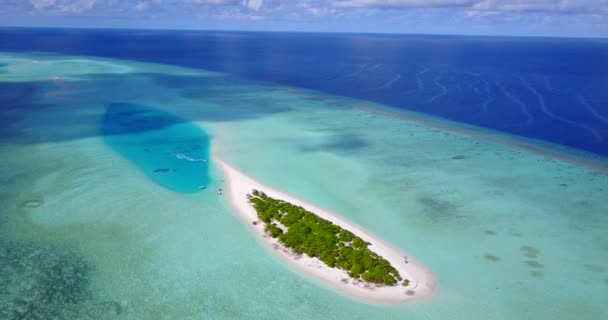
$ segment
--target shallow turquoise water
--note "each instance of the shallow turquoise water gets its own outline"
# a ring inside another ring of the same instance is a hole
[[[41,318],[81,319],[433,319],[605,319],[608,315],[605,299],[608,295],[607,176],[591,169],[567,163],[445,127],[424,125],[370,110],[385,108],[365,102],[286,87],[249,82],[215,73],[148,64],[92,58],[36,55],[39,64],[27,64],[34,56],[2,54],[0,64],[24,66],[1,75],[4,111],[0,155],[0,255],[0,271],[6,281],[0,282],[0,318],[17,319],[21,309]],[[256,178],[347,217],[427,263],[441,284],[435,296],[425,301],[395,306],[376,306],[349,299],[289,269],[254,237],[221,197],[213,192],[192,192],[203,180],[211,190],[224,185],[214,164],[180,159],[177,152],[193,159],[206,159],[210,136],[224,158]],[[114,116],[124,120],[157,119],[151,123],[142,122],[142,130],[124,132]],[[173,168],[177,171],[153,172],[159,168]],[[59,85],[51,78],[59,75]]]
[[[126,103],[111,103],[106,109],[101,130],[106,142],[120,154],[130,161],[153,181],[169,189],[179,192],[197,192],[210,183],[207,163],[209,155],[210,140],[206,133],[198,126],[182,118],[152,107]]]

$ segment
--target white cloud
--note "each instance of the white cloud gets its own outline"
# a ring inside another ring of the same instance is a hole
[[[261,8],[263,4],[263,0],[247,0],[246,2],[246,6],[251,9],[257,11]]]
[[[38,10],[41,10],[49,7],[55,5],[56,1],[54,0],[31,0],[31,3],[34,8]]]
[[[185,0],[184,2],[187,4],[197,5],[210,6],[225,6],[238,5],[242,2],[239,0]]]
[[[476,1],[474,0],[336,0],[330,2],[334,7],[347,8],[405,8],[428,7],[444,7],[467,6],[473,5]]]
[[[405,9],[416,8],[441,8],[460,7],[472,12],[479,11],[494,12],[498,13],[503,12],[518,12],[522,13],[529,12],[583,13],[592,14],[608,13],[608,0],[581,0],[577,1],[573,0],[331,0],[330,5],[337,8]]]
[[[141,2],[137,2],[134,8],[135,8],[136,11],[146,11],[144,10],[148,9],[148,4],[147,2],[139,1]]]
[[[25,0],[0,0],[0,11],[9,11],[1,3],[11,3],[15,7],[14,11],[23,10],[27,12],[35,11],[39,15],[47,14],[56,16],[67,15],[77,15],[85,11],[89,15],[119,16],[126,17],[149,17],[169,13],[175,16],[192,17],[205,17],[205,19],[240,20],[262,20],[287,22],[304,21],[329,21],[336,23],[343,21],[351,23],[361,20],[390,22],[418,19],[422,21],[430,21],[434,19],[444,21],[451,19],[460,23],[468,21],[489,25],[503,21],[521,20],[523,24],[537,23],[546,17],[551,17],[557,21],[569,16],[589,24],[608,24],[608,0],[300,0],[296,1],[282,0]]]
[[[79,13],[91,9],[95,4],[97,0],[30,0],[31,5],[38,11],[52,11],[72,13]]]

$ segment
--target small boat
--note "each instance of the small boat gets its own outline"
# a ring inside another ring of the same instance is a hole
[[[204,185],[200,185],[202,186],[198,186],[198,189],[204,189],[207,187]]]
[[[222,194],[222,190],[220,187],[218,190],[218,195],[221,195]]]

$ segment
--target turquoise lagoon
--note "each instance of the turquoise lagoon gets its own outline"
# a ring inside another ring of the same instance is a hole
[[[110,103],[107,108],[104,117],[101,130],[106,142],[125,158],[130,160],[152,180],[169,189],[179,192],[195,192],[206,189],[209,179],[207,166],[209,145],[209,138],[200,127],[188,121],[156,108],[128,103]]]
[[[0,256],[0,319],[10,319],[218,319],[607,319],[608,286],[608,200],[608,176],[595,169],[566,162],[483,137],[497,133],[466,134],[459,125],[435,120],[435,126],[376,111],[388,107],[307,90],[248,81],[218,73],[153,64],[95,58],[38,54],[24,55],[0,54],[0,98],[3,102],[0,153]],[[194,161],[208,158],[211,141],[226,160],[258,179],[344,216],[424,261],[437,276],[440,285],[433,298],[395,306],[372,305],[353,300],[293,271],[259,243],[222,197],[210,191],[223,186],[221,175],[212,162]]]

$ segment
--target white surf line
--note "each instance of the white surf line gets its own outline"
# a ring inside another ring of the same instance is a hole
[[[587,101],[585,97],[581,94],[576,94],[577,98],[582,105],[593,115],[600,121],[608,125],[608,117],[603,115],[592,106],[592,104]],[[545,86],[548,91],[560,93],[567,92],[573,95],[575,94],[571,90],[565,90],[559,91],[551,85],[550,80],[548,76],[543,76],[542,78],[544,82]]]
[[[468,87],[472,90],[478,95],[484,97],[480,104],[481,110],[473,117],[479,117],[488,113],[488,105],[494,101],[490,94],[490,89],[488,81],[487,81],[482,78],[480,73],[470,72],[463,72],[466,74],[470,75],[474,77],[473,81],[468,82]],[[478,83],[483,86],[477,86]],[[481,90],[480,87],[484,88],[484,90]]]
[[[467,87],[471,89],[473,91],[478,95],[482,95],[482,93],[478,86],[477,84],[476,86],[476,82],[481,82],[479,81],[470,81],[467,83]]]
[[[494,83],[508,99],[519,106],[521,111],[525,115],[526,119],[525,123],[526,125],[530,125],[534,120],[534,116],[530,113],[526,105],[520,100],[512,94],[506,90],[506,89],[499,81],[495,81]]]
[[[423,89],[423,79],[420,77],[429,70],[427,69],[429,68],[423,67],[423,69],[415,74],[416,80],[416,88],[414,89],[408,90],[402,93],[402,94],[407,95],[417,92],[421,92]]]
[[[52,75],[51,80],[56,87],[56,89],[45,94],[48,98],[56,99],[61,101],[68,102],[72,100],[69,98],[61,97],[60,94],[61,92],[64,88],[63,82],[60,76],[58,75]]]
[[[396,73],[396,76],[384,84],[369,91],[383,90],[382,89],[390,88],[389,87],[393,84],[398,81],[402,78],[402,75],[400,73]]]
[[[518,76],[523,86],[533,93],[537,98],[542,112],[551,118],[578,127],[587,131],[594,137],[595,143],[603,143],[603,137],[594,129],[584,124],[579,123],[565,118],[554,113],[550,110],[546,103],[543,95],[541,94],[533,87],[522,77]]]
[[[477,94],[483,97],[483,99],[479,105],[481,110],[476,114],[475,113],[474,117],[480,117],[484,115],[488,114],[489,111],[488,107],[494,100],[494,99],[490,94],[490,87],[488,81],[485,80],[481,78],[479,78],[479,80],[483,85],[484,90],[480,90],[477,86],[473,87]]]
[[[467,84],[468,89],[471,89],[468,91],[473,91],[476,95],[481,96],[487,100],[487,96],[483,94],[475,84],[475,81],[468,81]],[[472,116],[474,118],[478,118],[485,113],[486,108],[484,108],[484,100],[478,105],[481,106],[480,111],[479,111]]]
[[[353,77],[362,73],[374,70],[381,66],[381,64],[378,64],[368,67],[369,64],[364,64],[360,69],[352,73],[346,75],[342,77],[338,77],[337,79],[344,79]]]
[[[63,85],[63,83],[60,76],[56,75],[55,74],[52,78],[53,83],[57,86],[60,87],[64,86]]]
[[[383,64],[377,64],[371,67],[364,71],[372,71],[376,69],[382,65]]]
[[[348,74],[338,79],[340,79],[349,78],[357,75],[362,72],[366,69],[368,64],[367,63],[363,65],[362,65],[360,69],[354,72]]]
[[[368,64],[363,64],[359,69],[353,72],[343,76],[339,76],[334,79],[341,79],[351,77],[356,75],[362,72],[367,68]]]
[[[427,100],[426,103],[431,103],[440,98],[444,96],[449,92],[446,86],[445,86],[439,82],[439,78],[441,77],[435,77],[433,80],[433,81],[441,90],[441,92]]]
[[[14,71],[22,70],[31,66],[34,64],[38,64],[40,62],[37,60],[30,60],[32,61],[22,63],[14,66],[7,67],[7,70]]]
[[[489,82],[484,79],[480,78],[479,79],[483,82],[486,95],[486,99],[482,104],[482,109],[484,114],[487,114],[489,110],[488,109],[488,105],[494,101],[494,99],[491,94],[490,91],[490,86]]]
[[[492,98],[488,95],[486,100],[485,100],[481,103],[482,113],[483,114],[487,114],[489,111],[488,107],[493,101],[494,103],[494,99]]]
[[[420,77],[423,75],[430,70],[426,67],[423,67],[423,70],[420,71],[416,74],[418,91],[422,91],[423,89],[423,79]]]
[[[597,118],[597,119],[606,124],[608,124],[608,117],[605,116],[599,113],[592,105],[592,104],[587,101],[583,95],[579,94],[578,93],[578,98],[582,105],[586,107],[587,110]]]

